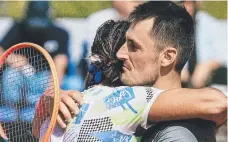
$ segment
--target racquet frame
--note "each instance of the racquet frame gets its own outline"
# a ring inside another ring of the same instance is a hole
[[[0,69],[4,63],[4,62],[10,54],[17,50],[24,48],[31,48],[31,47],[36,49],[42,54],[43,54],[49,64],[51,73],[53,78],[54,92],[54,97],[53,95],[54,100],[54,104],[53,109],[51,116],[51,118],[49,126],[46,132],[46,133],[41,140],[41,142],[47,142],[49,139],[51,134],[54,129],[56,122],[58,113],[59,91],[59,85],[58,81],[57,74],[54,62],[48,52],[40,46],[36,44],[27,42],[23,42],[15,45],[11,47],[7,50],[4,53],[0,58]]]

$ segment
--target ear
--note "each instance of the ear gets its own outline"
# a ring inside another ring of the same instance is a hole
[[[163,49],[160,55],[161,59],[161,66],[165,67],[170,65],[174,63],[175,63],[175,62],[177,59],[177,49],[172,47],[167,47]]]

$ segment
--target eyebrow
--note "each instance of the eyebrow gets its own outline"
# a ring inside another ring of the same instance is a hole
[[[139,41],[136,40],[138,39],[133,39],[135,38],[130,35],[129,37],[129,32],[127,32],[126,35],[126,41],[130,41],[134,43],[137,47],[142,48],[142,43],[141,45]]]

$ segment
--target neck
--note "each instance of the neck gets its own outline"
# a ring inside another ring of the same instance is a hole
[[[171,71],[167,74],[162,76],[160,75],[154,84],[153,87],[164,90],[174,89],[177,88],[181,88],[181,79],[180,74],[175,71]]]

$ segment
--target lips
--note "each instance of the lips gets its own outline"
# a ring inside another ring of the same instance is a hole
[[[125,64],[123,64],[123,68],[122,66],[123,70],[130,70],[128,66]]]

